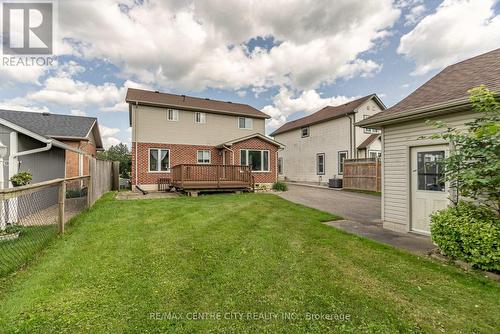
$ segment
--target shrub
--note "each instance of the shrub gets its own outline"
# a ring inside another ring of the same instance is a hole
[[[10,180],[15,187],[19,186],[23,186],[29,184],[32,180],[32,174],[28,172],[19,172],[10,178]]]
[[[18,225],[8,224],[4,231],[3,230],[3,234],[12,234],[20,232],[22,232],[23,228],[22,226]]]
[[[460,259],[472,264],[475,267],[487,270],[500,271],[500,220],[491,209],[485,206],[461,201],[456,206],[452,206],[434,213],[431,217],[431,233],[432,239],[438,246],[443,253],[454,259]]]
[[[283,182],[278,181],[273,184],[272,189],[278,191],[287,191],[288,189],[288,188],[287,184]]]

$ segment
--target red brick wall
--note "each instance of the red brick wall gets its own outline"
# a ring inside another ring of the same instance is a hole
[[[170,167],[180,164],[197,164],[197,150],[211,150],[211,164],[222,164],[222,151],[212,146],[191,145],[169,144],[143,143],[137,143],[137,147],[138,183],[135,179],[136,157],[136,145],[132,142],[132,167],[131,171],[132,179],[132,184],[156,184],[158,179],[164,177],[171,177],[170,172],[149,172],[149,148],[170,149]],[[276,157],[277,147],[267,142],[257,138],[253,138],[233,145],[235,164],[240,164],[239,157],[240,149],[265,149],[270,151],[270,172],[254,173],[256,183],[272,183],[276,181]],[[226,151],[227,157],[228,161],[231,153]]]
[[[75,152],[70,151],[66,151],[66,177],[72,177],[79,176],[79,154]],[[96,155],[96,150],[95,146],[91,144],[87,141],[62,141],[67,145],[83,151],[95,157]],[[89,172],[89,159],[84,156],[83,163],[83,175],[87,175]]]
[[[167,177],[171,177],[170,172],[149,172],[149,148],[170,149],[170,168],[179,164],[197,164],[197,150],[211,150],[211,164],[222,164],[222,156],[218,154],[221,151],[212,146],[190,145],[168,144],[144,143],[137,143],[138,157],[137,161],[138,167],[138,183],[135,180],[135,160],[136,162],[135,153],[136,145],[132,142],[132,167],[131,171],[132,179],[132,184],[155,184],[157,183],[158,178]]]
[[[274,145],[270,143],[259,138],[252,138],[245,141],[239,142],[233,145],[231,148],[234,152],[235,164],[240,165],[240,149],[246,149],[269,150],[269,160],[270,158],[269,166],[270,172],[253,172],[255,179],[255,183],[272,183],[276,182],[277,168],[277,152],[278,148]]]

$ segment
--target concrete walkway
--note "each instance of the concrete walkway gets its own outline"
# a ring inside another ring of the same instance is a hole
[[[345,220],[341,220],[324,223],[327,225],[335,227],[350,233],[393,246],[413,253],[419,255],[426,255],[436,247],[431,241],[430,237],[409,233],[400,233],[391,231],[383,228],[381,223],[363,223]]]
[[[346,220],[333,221],[325,224],[345,231],[399,248],[406,250],[419,255],[423,255],[436,248],[429,237],[410,233],[398,233],[383,228],[381,221],[381,198],[377,196],[366,194],[335,190],[321,187],[312,187],[308,185],[289,184],[289,191],[281,193],[278,195],[288,200],[327,212],[341,216]]]

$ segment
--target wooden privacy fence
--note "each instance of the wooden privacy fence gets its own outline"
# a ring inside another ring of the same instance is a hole
[[[381,190],[381,162],[379,158],[369,158],[365,159],[350,159],[344,160],[343,188],[348,189],[373,191],[380,192]]]

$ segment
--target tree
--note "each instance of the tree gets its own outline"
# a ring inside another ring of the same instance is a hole
[[[131,154],[126,144],[120,143],[121,144],[111,146],[108,150],[98,153],[98,158],[103,160],[118,161],[120,162],[120,173],[121,177],[126,178],[130,178],[131,168]]]
[[[451,200],[456,205],[459,201],[460,196],[473,199],[479,203],[488,206],[500,217],[500,105],[496,100],[494,94],[484,86],[480,86],[469,91],[473,111],[477,113],[477,117],[472,121],[465,124],[465,130],[447,126],[443,121],[429,122],[437,128],[447,129],[443,132],[429,137],[436,139],[443,139],[450,143],[452,149],[449,155],[442,161],[445,171],[444,179],[449,183],[451,188],[455,190],[456,194]]]

